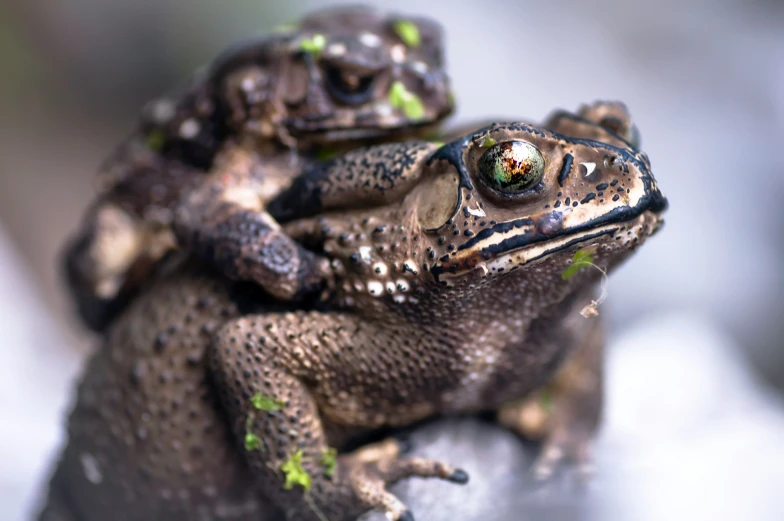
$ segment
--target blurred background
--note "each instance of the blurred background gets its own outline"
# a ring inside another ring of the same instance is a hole
[[[781,396],[784,386],[784,153],[784,3],[774,0],[661,0],[646,3],[620,0],[531,2],[527,1],[392,0],[372,3],[396,12],[427,15],[439,20],[446,30],[446,54],[459,108],[451,123],[491,118],[540,120],[556,108],[572,109],[595,99],[621,99],[631,108],[661,188],[671,201],[664,230],[610,279],[608,300],[601,310],[609,322],[611,339],[630,338],[642,327],[667,356],[662,367],[630,364],[652,388],[638,391],[674,399],[683,415],[682,399],[692,394],[704,377],[716,376],[704,401],[717,411],[728,397],[753,389],[751,401],[765,410],[766,418],[781,418]],[[73,379],[94,341],[77,324],[60,285],[55,258],[92,196],[92,181],[99,164],[131,129],[144,102],[168,89],[233,41],[256,34],[333,2],[300,0],[284,2],[249,1],[137,0],[133,2],[5,0],[0,7],[0,293],[0,424],[11,426],[1,431],[0,519],[20,519],[22,509],[28,509],[58,441]],[[739,459],[754,449],[771,455],[760,464],[783,464],[784,436],[770,446],[734,444]],[[760,512],[784,514],[780,498],[754,496],[754,503],[776,501]],[[623,373],[615,395],[634,394],[635,379]],[[737,369],[744,377],[723,380],[716,364]],[[769,475],[745,468],[765,481],[784,477],[779,466]],[[757,425],[755,415],[736,417],[743,425]],[[659,402],[665,424],[673,408]],[[628,410],[641,415],[640,402],[629,402]],[[700,357],[687,352],[704,343]],[[672,393],[673,380],[685,386]],[[728,474],[739,473],[729,460]],[[671,380],[673,370],[683,378]]]

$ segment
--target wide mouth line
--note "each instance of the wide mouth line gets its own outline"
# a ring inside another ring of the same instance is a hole
[[[451,259],[431,268],[431,272],[438,281],[440,277],[454,278],[477,268],[481,264],[494,262],[506,256],[512,255],[527,249],[552,243],[552,247],[547,248],[538,254],[517,265],[518,268],[529,264],[549,255],[572,248],[578,244],[594,240],[602,236],[615,234],[619,229],[640,219],[646,212],[658,218],[658,213],[648,209],[644,209],[635,215],[630,216],[626,219],[592,226],[588,225],[582,230],[572,229],[566,232],[532,241],[528,241],[522,244],[502,246],[506,242],[516,238],[511,238],[493,245],[500,248],[495,251],[485,248],[481,250],[478,256],[481,260],[465,268],[451,271],[443,266],[452,260]],[[571,237],[575,234],[579,236]]]

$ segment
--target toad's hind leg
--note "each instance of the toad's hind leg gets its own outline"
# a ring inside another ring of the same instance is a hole
[[[399,354],[392,346],[385,351],[386,358],[368,355],[378,349],[374,341],[395,345],[393,340],[372,336],[371,327],[354,317],[337,314],[295,312],[249,316],[229,324],[218,333],[211,357],[211,366],[231,427],[251,469],[265,494],[286,512],[289,520],[341,521],[373,508],[383,510],[391,520],[408,519],[412,517],[403,503],[387,491],[387,486],[408,476],[437,477],[459,483],[467,481],[466,473],[444,463],[418,458],[401,458],[399,442],[390,440],[362,447],[352,453],[335,455],[329,445],[340,447],[341,440],[329,439],[325,433],[325,421],[368,428],[411,421],[430,413],[422,404],[409,403],[420,398],[427,391],[415,386],[423,380],[401,378],[391,390],[379,381],[380,373],[389,374]]]
[[[503,424],[527,438],[544,440],[542,450],[534,468],[535,477],[542,480],[550,478],[561,463],[567,461],[575,463],[581,475],[586,476],[592,472],[591,446],[600,422],[603,399],[603,351],[604,344],[602,326],[598,317],[585,318],[574,311],[565,323],[565,328],[576,345],[567,359],[549,383],[534,392],[523,400],[504,405],[499,411],[499,421]]]

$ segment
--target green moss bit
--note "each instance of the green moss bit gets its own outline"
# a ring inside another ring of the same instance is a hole
[[[315,33],[310,39],[303,39],[300,43],[300,49],[305,52],[312,54],[318,55],[322,51],[326,44],[326,39],[324,35],[319,33]]]
[[[571,264],[564,269],[561,275],[563,280],[568,280],[582,269],[593,264],[593,258],[592,256],[593,250],[589,249],[580,249],[573,256]]]
[[[413,22],[405,20],[400,20],[394,23],[394,30],[406,46],[413,48],[418,47],[422,41],[418,27]]]
[[[390,88],[389,95],[389,102],[392,107],[402,110],[405,116],[411,120],[421,120],[424,116],[424,106],[419,97],[407,90],[404,84],[399,81],[394,81]]]
[[[302,466],[301,462],[303,455],[302,449],[300,449],[280,466],[282,472],[283,470],[285,477],[284,490],[291,490],[296,485],[301,485],[306,491],[310,490],[312,483],[309,475]]]
[[[255,434],[251,432],[246,432],[244,440],[244,446],[246,451],[250,451],[257,450],[261,447],[261,441],[259,437]]]
[[[334,473],[336,467],[337,459],[337,449],[329,447],[322,452],[321,459],[321,463],[324,467],[324,476],[331,477]]]
[[[490,137],[485,137],[480,144],[480,147],[485,148],[490,147],[496,144],[496,140]]]
[[[319,161],[327,161],[334,158],[338,155],[338,150],[326,148],[322,148],[316,151],[316,159]]]
[[[270,412],[279,411],[286,404],[272,397],[263,395],[259,393],[254,394],[250,399],[252,405],[255,409]]]
[[[540,392],[539,404],[545,412],[549,413],[552,409],[552,403],[553,399],[552,392],[548,390],[544,390]]]
[[[445,144],[444,142],[438,141],[431,141],[431,143],[439,147],[439,148],[444,146]]]
[[[165,136],[163,131],[159,129],[153,129],[147,134],[145,142],[147,147],[151,150],[156,152],[160,152],[163,148],[165,141]]]

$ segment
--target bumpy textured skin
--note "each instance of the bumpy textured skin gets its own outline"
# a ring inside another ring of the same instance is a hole
[[[233,47],[168,96],[148,103],[138,128],[104,164],[99,175],[100,194],[88,212],[77,236],[70,243],[65,254],[65,275],[85,324],[100,331],[122,310],[160,265],[156,262],[179,246],[189,249],[237,280],[254,280],[280,299],[293,300],[318,288],[324,276],[323,263],[278,232],[268,215],[262,215],[265,201],[311,161],[319,146],[340,151],[379,140],[418,135],[448,115],[453,108],[442,60],[440,27],[428,19],[386,16],[365,7],[345,7],[316,12],[286,31]],[[400,83],[421,102],[422,113],[410,114],[391,103],[389,93],[393,83]],[[220,156],[234,156],[234,147],[248,152],[256,162],[241,172],[235,165],[228,173]],[[417,25],[419,38],[415,45],[407,45],[394,27],[401,19]],[[244,222],[259,236],[224,235],[225,230]],[[283,271],[277,261],[282,250],[302,259]],[[217,247],[243,258],[237,263],[225,263],[213,253]],[[323,37],[323,49],[306,53],[301,49],[316,38]],[[236,191],[256,192],[259,201],[236,200]]]
[[[330,259],[332,287],[314,307],[271,308],[271,301],[246,299],[219,318],[210,312],[210,324],[220,323],[208,344],[198,344],[207,364],[193,370],[204,378],[206,402],[225,422],[205,440],[240,479],[290,519],[349,519],[370,508],[381,508],[392,519],[411,519],[411,513],[385,487],[408,476],[437,477],[463,484],[468,478],[454,463],[405,458],[392,440],[343,453],[347,437],[382,427],[407,425],[432,415],[496,410],[530,395],[555,377],[561,390],[553,399],[553,427],[545,434],[547,450],[575,457],[596,426],[601,395],[601,379],[583,387],[583,374],[600,379],[601,338],[596,318],[583,318],[579,313],[590,301],[602,272],[586,267],[569,277],[562,276],[578,250],[590,250],[595,266],[611,271],[659,227],[666,203],[651,174],[647,157],[636,149],[567,136],[522,123],[491,125],[440,148],[425,142],[369,149],[364,162],[358,152],[337,171],[346,208],[332,205],[330,185],[323,172],[313,171],[310,186],[316,187],[287,218],[284,231]],[[104,508],[121,508],[129,519],[169,519],[171,503],[125,500],[150,494],[139,472],[145,461],[130,436],[148,418],[141,409],[116,413],[123,398],[134,400],[132,365],[144,353],[155,353],[157,335],[167,330],[167,312],[157,313],[159,304],[183,314],[193,306],[166,297],[166,291],[188,292],[188,285],[213,284],[219,294],[228,283],[213,280],[209,274],[184,273],[156,286],[113,327],[98,360],[126,360],[125,364],[89,369],[71,423],[71,440],[52,484],[53,505],[74,504],[83,518],[91,521],[89,471],[73,454],[87,453],[103,462],[104,479],[124,481],[130,490],[106,490]],[[480,159],[491,146],[516,140],[532,143],[544,158],[542,178],[519,194],[502,193],[487,183]],[[284,489],[286,467],[298,454],[313,486]],[[150,444],[168,443],[167,434],[187,427],[170,416],[159,416],[156,437],[145,440]],[[189,462],[187,453],[150,454],[157,469]],[[332,475],[322,457],[330,447],[341,449]],[[259,409],[252,403],[254,394],[273,400],[279,410]],[[183,331],[200,329],[205,316],[182,318]],[[540,467],[550,468],[562,459],[546,452]],[[526,426],[507,413],[506,422],[521,432]],[[407,180],[408,188],[399,192],[389,180]],[[160,393],[155,408],[174,398]],[[257,445],[245,446],[248,434],[261,440]],[[356,207],[352,193],[370,202]],[[121,328],[131,322],[141,336]],[[613,134],[596,124],[591,132]],[[93,439],[106,439],[106,444],[96,448]],[[233,493],[246,493],[238,483]],[[173,369],[170,378],[184,377]],[[167,358],[178,351],[162,351]]]
[[[141,295],[108,331],[103,346],[90,361],[78,389],[77,404],[69,420],[68,443],[52,481],[48,505],[39,518],[43,521],[75,520],[193,520],[197,519],[248,520],[274,519],[274,509],[261,500],[240,455],[235,449],[203,361],[214,331],[230,318],[237,317],[244,302],[260,301],[258,295],[196,267],[184,267],[178,274],[161,281],[152,292]]]

